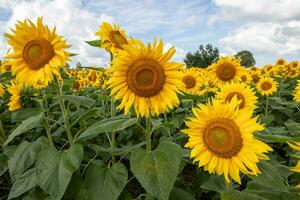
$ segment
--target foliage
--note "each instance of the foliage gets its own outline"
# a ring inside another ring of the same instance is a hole
[[[214,47],[210,44],[205,45],[207,46],[200,45],[198,50],[195,52],[194,53],[188,52],[184,61],[187,67],[194,67],[205,68],[207,67],[218,60],[219,55],[219,51],[218,48]]]
[[[241,61],[241,65],[246,67],[247,68],[255,65],[256,62],[254,58],[252,53],[250,51],[244,50],[239,52],[235,55],[235,57],[240,59]]]

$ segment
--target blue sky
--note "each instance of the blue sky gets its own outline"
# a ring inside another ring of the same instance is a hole
[[[57,25],[58,33],[66,37],[72,46],[71,51],[80,54],[72,58],[73,64],[79,61],[85,65],[105,65],[109,58],[105,51],[87,46],[84,41],[98,38],[93,34],[98,30],[99,24],[103,21],[118,23],[128,34],[147,42],[153,40],[154,36],[164,39],[166,47],[175,46],[177,50],[174,60],[181,62],[188,51],[195,51],[200,45],[209,43],[219,48],[221,55],[230,55],[244,49],[252,51],[259,67],[269,63],[274,63],[277,58],[283,57],[289,60],[300,59],[300,0],[183,0],[135,0],[51,0],[0,0],[0,33],[9,32],[9,27],[13,27],[16,20],[23,20],[27,18],[34,20],[39,16],[44,16],[44,22],[52,26]],[[0,59],[4,56],[8,48],[1,33],[0,40]]]

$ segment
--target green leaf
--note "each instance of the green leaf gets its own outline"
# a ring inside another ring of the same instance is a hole
[[[255,194],[248,193],[243,191],[243,192],[238,191],[233,189],[228,189],[223,191],[222,190],[220,197],[221,195],[221,200],[267,200],[267,199]]]
[[[128,174],[126,167],[122,164],[121,163],[117,163],[112,165],[112,167],[104,167],[93,165],[91,165],[88,169],[86,173],[85,179],[87,191],[88,199],[91,200],[117,200],[119,196],[124,188],[127,182]]]
[[[4,146],[5,146],[9,143],[16,137],[30,130],[31,129],[41,126],[43,123],[44,118],[44,114],[43,113],[39,113],[41,114],[29,118],[24,121],[9,135],[7,140],[5,141]]]
[[[94,47],[98,47],[99,48],[100,47],[102,43],[101,40],[93,40],[91,41],[86,41],[86,43]]]
[[[26,172],[19,177],[18,178],[13,184],[10,191],[8,198],[9,199],[15,198],[19,196],[36,186],[36,180],[35,169],[33,168],[26,171]]]
[[[201,188],[205,189],[210,191],[221,192],[226,189],[226,184],[225,186],[224,178],[222,176],[212,175],[209,178],[209,180],[205,182],[201,185]]]
[[[78,175],[73,175],[72,180],[71,178],[70,185],[69,183],[65,196],[64,194],[64,199],[69,200],[87,200],[87,196],[85,183],[82,177]]]
[[[36,158],[36,156],[43,147],[47,146],[47,139],[44,137],[40,137],[34,142],[30,143],[26,141],[24,141],[20,144],[19,144],[17,148],[14,152],[13,156],[9,158],[8,162],[9,172],[12,179],[12,180],[16,180],[18,176],[20,176],[25,171],[35,162]]]
[[[125,146],[121,148],[115,148],[114,155],[122,155],[130,152],[134,149],[138,148],[145,145],[146,143],[147,142],[142,142],[140,143],[135,145],[131,145]],[[99,145],[92,144],[88,144],[88,147],[92,149],[96,152],[97,155],[99,155],[104,152],[108,153],[112,153],[112,149],[110,148],[105,148]]]
[[[8,159],[6,155],[2,153],[1,155],[0,153],[0,176],[1,176],[7,171],[8,167],[8,162],[7,164]]]
[[[298,123],[290,119],[288,119],[284,124],[288,129],[291,135],[294,136],[298,136],[299,138],[300,134],[300,123]]]
[[[291,193],[285,183],[287,180],[283,179],[285,178],[280,174],[280,170],[283,170],[278,168],[278,164],[266,162],[267,161],[262,161],[260,164],[260,169],[262,173],[261,175],[257,176],[251,176],[252,180],[252,181],[248,182],[246,190],[244,190],[245,192],[255,194],[270,200],[277,200],[294,199],[295,195],[298,195],[295,193]]]
[[[175,187],[171,192],[170,196],[170,200],[195,200],[194,194],[193,196],[191,193],[190,193],[180,188]]]
[[[40,110],[31,108],[24,108],[22,109],[17,110],[13,112],[12,111],[11,117],[11,121],[15,123],[16,122],[21,122],[31,117],[33,117],[39,114],[40,114]]]
[[[69,149],[62,152],[58,152],[54,147],[49,147],[43,150],[38,154],[36,166],[37,170],[36,169],[37,181],[38,185],[46,192],[55,200],[60,200],[66,190],[71,178],[74,171],[78,169],[83,158],[83,147],[78,144],[73,144]]]
[[[81,105],[88,108],[92,107],[95,103],[95,100],[85,96],[81,96],[69,95],[62,95],[62,97],[63,99],[75,104]]]
[[[101,112],[101,108],[93,108],[88,110],[78,117],[77,118],[72,124],[73,127],[76,123],[77,123],[81,121],[85,121],[89,118],[92,117],[96,117],[99,115],[97,114],[100,110]]]
[[[131,153],[130,160],[131,171],[132,171],[134,175],[149,194],[161,200],[168,200],[170,193],[172,189],[177,176],[179,172],[179,168],[181,159],[181,147],[176,144],[168,142],[163,142],[159,144],[156,150],[148,152],[140,148],[135,150]]]
[[[95,123],[91,126],[89,127],[80,135],[79,136],[77,140],[85,140],[90,139],[97,136],[101,133],[123,130],[131,126],[136,123],[137,123],[138,119],[136,118],[132,118],[128,119],[105,119]]]

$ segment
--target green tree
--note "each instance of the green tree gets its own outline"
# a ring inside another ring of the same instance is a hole
[[[241,65],[246,67],[247,68],[252,66],[255,65],[256,62],[254,58],[252,53],[251,52],[247,50],[245,50],[238,52],[235,56],[235,57],[240,59],[241,61]]]
[[[204,47],[203,45],[200,45],[199,50],[198,50],[195,52],[194,53],[188,52],[184,61],[188,68],[189,67],[194,67],[205,68],[207,67],[218,60],[219,55],[219,51],[218,48],[214,47],[210,44],[208,44]]]

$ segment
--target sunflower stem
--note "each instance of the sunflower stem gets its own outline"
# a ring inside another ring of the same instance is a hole
[[[266,103],[265,112],[265,116],[269,115],[268,114],[268,108],[269,100],[267,95],[266,98]]]
[[[48,104],[46,96],[46,93],[44,89],[43,91],[43,95],[42,108],[45,116],[44,119],[44,124],[46,131],[46,132],[48,139],[50,145],[52,146],[54,145],[51,133],[50,128],[48,117]]]
[[[150,152],[151,150],[151,117],[147,117],[146,120],[146,148],[147,152]]]
[[[117,132],[113,131],[111,137],[111,153],[113,162],[115,162],[114,151],[115,153],[116,141],[116,133]],[[115,107],[114,102],[114,98],[112,95],[111,100],[111,118],[114,118],[115,116]]]
[[[63,115],[64,121],[64,127],[66,131],[68,140],[70,145],[72,145],[74,141],[71,131],[70,126],[68,114],[67,109],[66,109],[64,101],[62,97],[62,86],[59,82],[58,78],[56,77],[57,88],[57,92],[58,94],[60,107]]]

